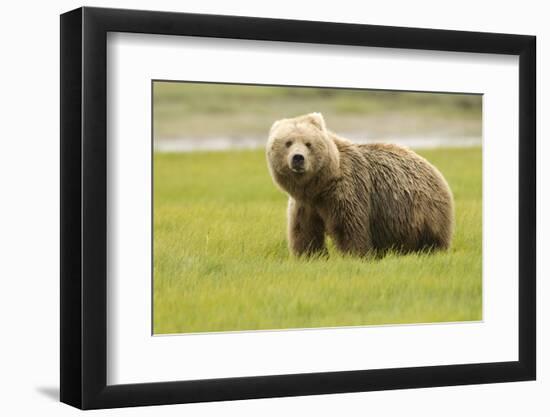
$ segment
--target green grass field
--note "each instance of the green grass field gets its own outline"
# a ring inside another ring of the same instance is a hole
[[[456,231],[451,251],[446,253],[402,255],[391,255],[379,260],[366,260],[341,256],[331,246],[329,259],[295,259],[289,255],[286,245],[286,196],[273,185],[268,173],[263,151],[233,151],[204,153],[154,154],[154,334],[271,329],[323,327],[480,320],[482,312],[482,266],[481,262],[482,230],[481,148],[458,148],[418,151],[442,171],[453,190],[456,206]]]

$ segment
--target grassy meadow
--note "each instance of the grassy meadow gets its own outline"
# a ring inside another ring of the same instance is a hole
[[[297,259],[290,256],[286,244],[286,195],[273,185],[267,169],[263,150],[179,153],[154,153],[154,334],[390,324],[480,320],[482,316],[482,197],[481,148],[447,148],[418,151],[441,170],[453,190],[456,207],[456,230],[451,250],[445,253],[400,255],[389,255],[376,261],[341,256],[331,245],[329,259]]]

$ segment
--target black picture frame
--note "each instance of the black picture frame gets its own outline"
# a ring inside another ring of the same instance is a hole
[[[89,409],[336,393],[533,380],[536,376],[536,106],[536,40],[533,36],[303,21],[164,12],[93,8],[83,7],[61,15],[61,304],[60,312],[61,324],[61,401],[82,409]],[[106,301],[107,297],[107,183],[106,40],[108,32],[121,32],[344,45],[517,55],[519,62],[519,361],[299,374],[119,385],[107,385]]]

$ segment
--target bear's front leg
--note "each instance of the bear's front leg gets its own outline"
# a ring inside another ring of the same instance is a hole
[[[289,248],[292,253],[297,256],[306,255],[306,256],[317,255],[324,255],[328,254],[325,244],[325,227],[323,221],[316,211],[309,206],[293,199],[289,197],[288,214],[288,232]]]

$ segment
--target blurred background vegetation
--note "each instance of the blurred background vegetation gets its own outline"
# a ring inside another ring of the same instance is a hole
[[[315,111],[322,112],[330,129],[336,133],[368,139],[375,138],[416,136],[421,135],[447,137],[481,137],[481,95],[467,94],[424,93],[391,91],[242,85],[154,81],[154,139],[194,139],[220,136],[229,138],[248,137],[266,137],[272,123],[276,120]]]

